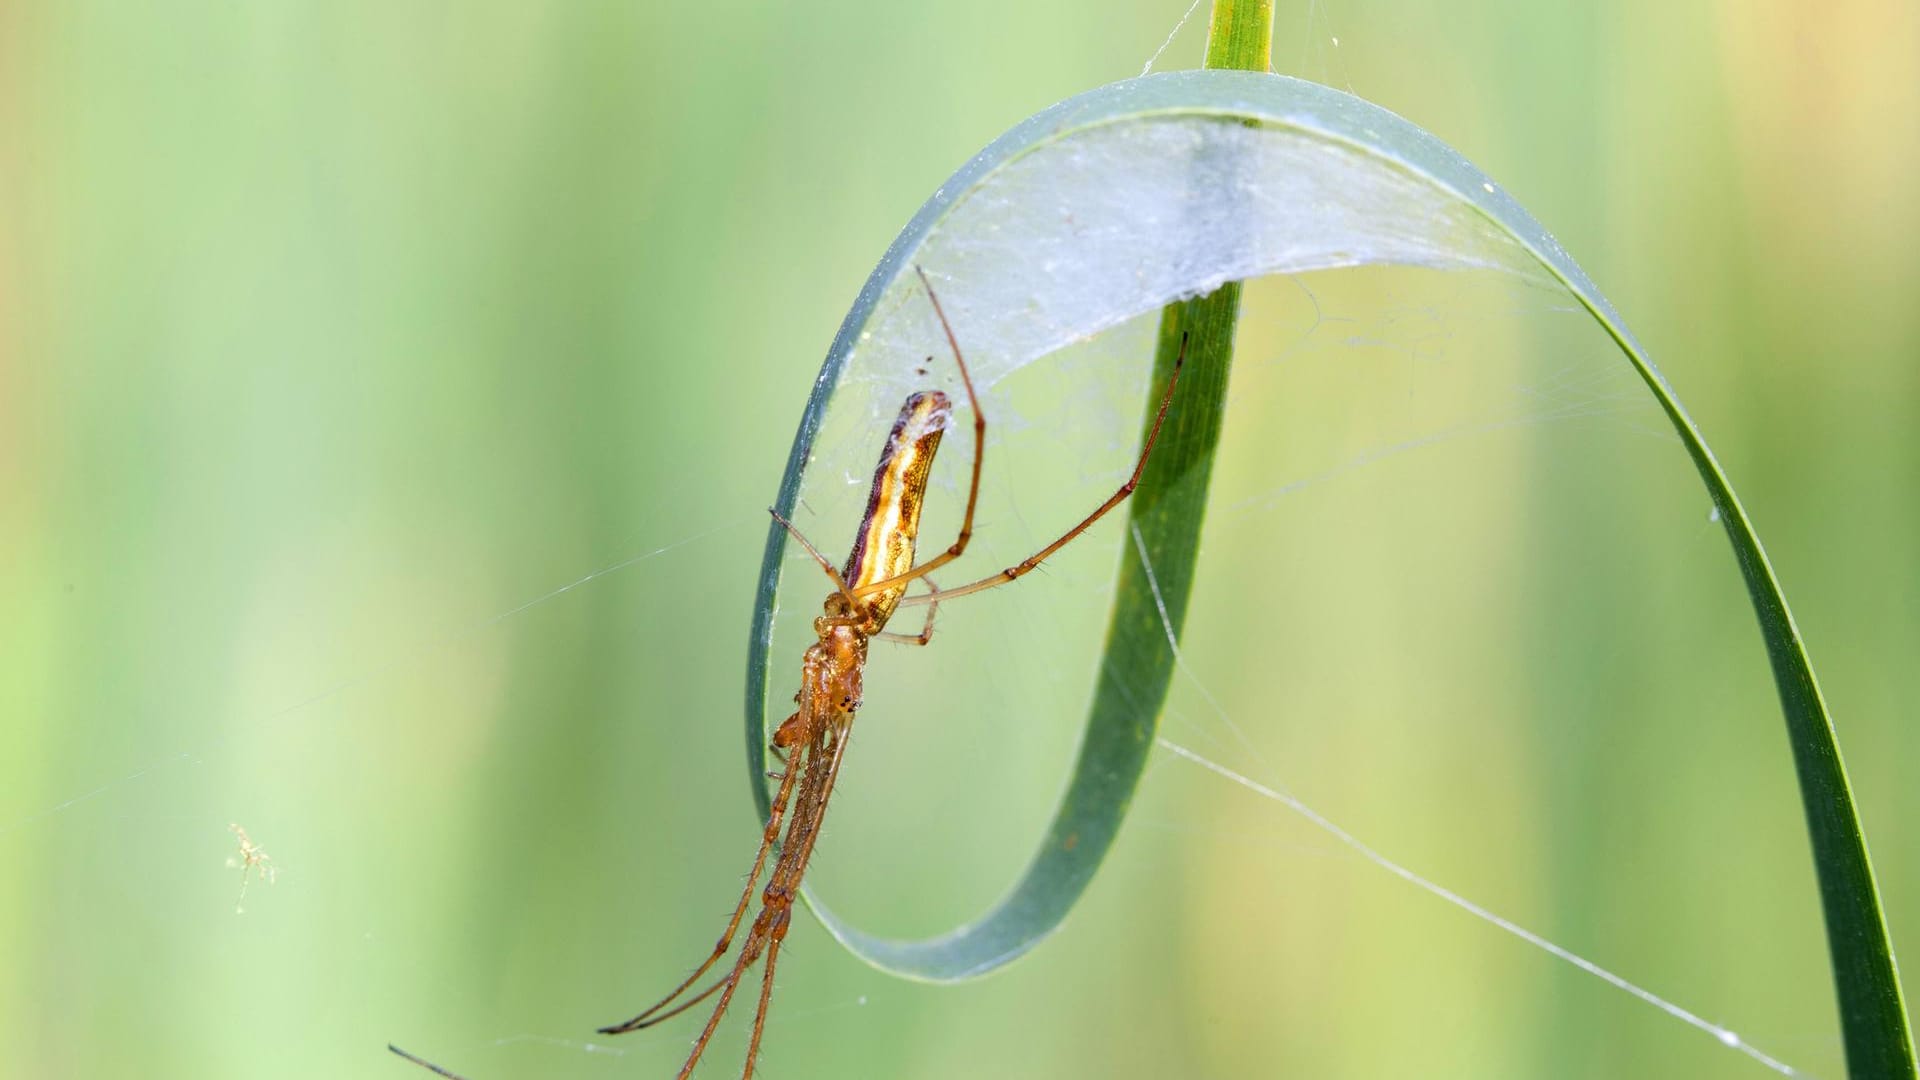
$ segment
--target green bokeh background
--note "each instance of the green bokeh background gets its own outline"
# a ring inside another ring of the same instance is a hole
[[[868,268],[929,191],[1000,130],[1065,95],[1139,72],[1183,3],[968,4],[17,4],[0,7],[0,1003],[8,1076],[411,1076],[380,1049],[389,1038],[481,1079],[670,1075],[688,1027],[610,1041],[586,1033],[643,1005],[710,944],[755,835],[739,758],[744,636],[767,503],[820,356]],[[1842,1071],[1816,898],[1773,691],[1723,543],[1681,497],[1608,489],[1617,458],[1517,431],[1468,535],[1447,530],[1387,549],[1350,506],[1300,510],[1284,560],[1227,515],[1202,564],[1188,656],[1282,782],[1401,860],[1824,1076]],[[1530,207],[1605,287],[1676,384],[1750,506],[1826,683],[1874,851],[1896,946],[1920,940],[1920,737],[1908,720],[1920,686],[1920,252],[1920,86],[1912,5],[1333,3],[1280,8],[1275,66],[1362,93],[1453,143]],[[769,1076],[1756,1076],[1752,1062],[1368,867],[1217,778],[1167,760],[1153,767],[1118,850],[1063,933],[1000,976],[942,989],[873,974],[800,917],[767,1036]],[[1054,576],[1082,599],[1000,728],[950,725],[940,757],[914,756],[908,709],[869,710],[823,857],[828,889],[882,929],[934,931],[995,895],[1053,794],[1083,708],[1112,536]],[[1229,421],[1220,484],[1252,493],[1351,427],[1251,368]],[[1056,591],[956,614],[955,642],[894,663],[891,678],[951,689],[999,613],[1045,623]],[[1406,297],[1411,282],[1317,286],[1330,312],[1418,311],[1488,336],[1494,307]],[[235,821],[282,870],[236,912]],[[1406,556],[1452,549],[1507,585],[1490,599]],[[1613,589],[1619,552],[1652,554],[1660,603]],[[1249,331],[1251,354],[1281,355],[1294,341],[1280,316]],[[729,1075],[743,1049],[736,1016],[702,1075]],[[1159,62],[1194,67],[1204,27],[1196,20]],[[677,544],[524,610],[562,584]],[[891,791],[947,797],[894,812]],[[1188,686],[1174,709],[1209,711]]]

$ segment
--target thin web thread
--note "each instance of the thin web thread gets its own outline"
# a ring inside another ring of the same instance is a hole
[[[695,543],[737,525],[731,521],[655,549],[648,550],[591,571],[585,575],[503,611],[440,636],[377,665],[336,682],[261,717],[261,723],[275,723],[360,686],[371,683],[404,666],[410,666],[424,655],[444,648],[595,580]],[[4,836],[85,803],[171,765],[195,760],[196,755],[223,743],[223,736],[151,761],[125,775],[13,822],[0,825],[0,836]]]
[[[1350,93],[1356,92],[1339,50],[1340,38],[1333,28],[1330,6],[1317,0],[1310,0],[1306,13],[1305,31],[1302,37],[1300,71],[1302,77],[1313,77],[1308,74],[1309,53],[1318,37],[1315,28],[1316,21],[1325,27],[1325,39],[1333,49],[1334,65],[1338,67],[1340,83]],[[1325,58],[1327,54],[1323,52],[1317,81],[1332,86],[1330,67]]]
[[[502,1047],[519,1044],[534,1044],[564,1049],[577,1050],[589,1055],[609,1055],[615,1057],[625,1057],[629,1048],[616,1047],[594,1042],[588,1042],[530,1033],[507,1036],[493,1040],[491,1046]]]
[[[1292,810],[1375,865],[1627,993],[1694,1028],[1713,1036],[1721,1044],[1739,1051],[1779,1074],[1793,1076],[1808,1076],[1744,1041],[1738,1034],[1661,997],[1434,882],[1389,859],[1291,795],[1273,789],[1160,736],[1155,740],[1162,748]]]
[[[1187,23],[1200,5],[1201,0],[1194,0],[1160,46],[1152,55],[1143,67],[1140,74],[1144,76],[1150,73],[1153,66],[1171,44],[1179,32]]]
[[[1710,1021],[1545,938],[1390,859],[1293,796],[1263,784],[1159,735],[1155,743],[1174,755],[1210,771],[1293,811],[1378,867],[1630,995],[1672,1017],[1707,1034],[1726,1047],[1741,1052],[1772,1071],[1787,1076],[1809,1076],[1743,1040],[1736,1032]],[[1164,606],[1154,585],[1155,600],[1178,667],[1225,720],[1226,715],[1185,664],[1175,638]],[[1153,577],[1137,527],[1133,528],[1136,547],[1151,586]],[[1240,730],[1227,721],[1238,736]]]
[[[1248,752],[1264,770],[1273,771],[1270,764],[1204,685],[1187,666],[1171,624],[1170,616],[1149,558],[1138,522],[1129,520],[1129,530],[1157,610],[1160,621],[1177,668],[1185,675],[1244,750]]]

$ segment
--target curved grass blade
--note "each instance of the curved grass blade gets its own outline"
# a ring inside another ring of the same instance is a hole
[[[1718,510],[1754,605],[1782,701],[1809,825],[1853,1076],[1913,1077],[1912,1043],[1871,868],[1832,728],[1807,654],[1753,527],[1697,428],[1613,307],[1546,231],[1484,174],[1426,132],[1362,100],[1315,84],[1249,72],[1203,71],[1147,76],[1091,91],[1038,114],[995,141],[940,188],[889,248],[840,328],[801,420],[775,507],[790,514],[831,403],[866,394],[878,401],[897,401],[918,358],[934,353],[931,327],[908,300],[912,265],[925,266],[986,384],[1064,345],[1131,318],[1250,277],[1367,264],[1500,269],[1560,283],[1598,321],[1646,383],[1678,433]],[[1142,683],[1134,673],[1141,650],[1166,651],[1164,632],[1142,581],[1123,576],[1098,694],[1114,694],[1114,707],[1096,704],[1067,795],[1033,859],[1008,895],[981,918],[938,938],[909,943],[868,936],[809,896],[815,914],[847,947],[877,967],[911,978],[946,982],[983,974],[1024,953],[1059,925],[1107,852],[1146,756],[1171,665]],[[762,814],[767,808],[763,746],[778,715],[769,713],[769,646],[787,536],[770,525],[749,645],[747,760]],[[1152,555],[1159,580],[1193,573],[1195,537],[1167,539]]]

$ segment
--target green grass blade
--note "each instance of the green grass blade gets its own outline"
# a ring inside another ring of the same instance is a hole
[[[1783,709],[1810,836],[1839,1003],[1849,1074],[1861,1080],[1897,1080],[1916,1076],[1916,1060],[1894,956],[1865,841],[1830,716],[1811,663],[1781,587],[1750,520],[1698,427],[1610,304],[1562,251],[1549,240],[1536,249],[1541,259],[1598,320],[1643,377],[1682,440],[1711,497],[1731,543],[1759,623]]]
[[[1665,410],[1718,508],[1760,622],[1796,757],[1835,969],[1850,1067],[1856,1077],[1914,1077],[1912,1045],[1872,873],[1831,725],[1806,652],[1750,522],[1692,420],[1609,303],[1543,228],[1488,177],[1429,134],[1366,102],[1316,84],[1250,72],[1208,71],[1149,76],[1094,90],[1034,116],[997,140],[941,187],[888,250],[841,327],[802,419],[776,505],[784,514],[794,507],[831,403],[865,393],[898,402],[899,374],[938,350],[911,286],[913,264],[928,269],[987,383],[1062,346],[1179,300],[1228,295],[1221,285],[1257,276],[1365,264],[1501,269],[1560,283],[1608,332]],[[983,973],[1023,953],[1058,925],[1098,866],[1144,764],[1171,660],[1162,623],[1143,581],[1123,569],[1109,644],[1081,757],[1057,817],[1014,889],[985,916],[935,940],[901,943],[864,934],[809,897],[820,920],[852,950],[878,967],[914,978],[949,981]],[[1140,528],[1175,626],[1183,607],[1225,377],[1227,328],[1196,333],[1188,382],[1130,516]],[[770,526],[749,651],[747,757],[764,813],[764,738],[783,715],[769,691],[771,628],[788,540]],[[817,570],[805,579],[809,607],[818,589]],[[1198,318],[1205,304],[1172,319]]]
[[[1266,72],[1270,70],[1273,11],[1273,0],[1213,0],[1204,63],[1206,69]]]
[[[1111,843],[1152,749],[1176,662],[1168,630],[1179,636],[1190,600],[1213,463],[1224,417],[1242,288],[1239,281],[1229,281],[1208,294],[1165,307],[1157,337],[1153,387],[1165,385],[1184,351],[1185,365],[1158,444],[1127,507],[1128,522],[1146,556],[1144,561],[1130,544],[1124,550],[1097,683],[1069,792],[1053,825],[1054,842],[1074,846],[1076,872],[1059,891],[1060,917],[1077,897]],[[1270,64],[1272,3],[1216,0],[1209,26],[1205,67],[1265,72]],[[1154,421],[1159,400],[1149,398],[1141,437]]]

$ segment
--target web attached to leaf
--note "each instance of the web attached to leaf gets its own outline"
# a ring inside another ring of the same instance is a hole
[[[1502,916],[1388,858],[1293,795],[1245,776],[1162,735],[1155,740],[1160,748],[1287,809],[1329,835],[1377,867],[1601,981],[1740,1052],[1776,1073],[1793,1077],[1804,1074],[1742,1039],[1736,1032],[1712,1022]],[[1213,710],[1215,719],[1244,743],[1246,735],[1187,665],[1153,577],[1149,555],[1137,527],[1131,532],[1132,545],[1154,590],[1169,646],[1173,650],[1179,670]]]
[[[1562,776],[1633,785],[1629,762],[1574,762],[1584,740],[1612,746],[1682,720],[1696,695],[1766,699],[1765,670],[1749,655],[1704,681],[1697,671],[1673,700],[1627,708],[1591,681],[1621,670],[1664,687],[1660,647],[1745,628],[1746,610],[1736,577],[1680,447],[1648,393],[1589,321],[1554,289],[1495,271],[1366,268],[1267,279],[1249,285],[1227,430],[1200,570],[1202,591],[1162,749],[1308,816],[1354,853],[1778,1073],[1802,1075],[1778,1056],[1682,1005],[1687,981],[1661,992],[1415,871],[1312,812],[1273,777],[1341,769],[1374,834],[1392,835],[1405,815],[1473,828],[1473,814],[1365,796],[1370,759],[1350,756],[1361,731],[1402,744],[1386,770],[1420,791],[1471,782],[1472,747],[1510,761],[1531,741],[1541,745],[1533,777],[1516,773],[1506,812],[1542,813],[1527,790]],[[816,861],[815,883],[851,920],[889,934],[920,936],[980,910],[1015,871],[1051,808],[1092,674],[1081,658],[1098,654],[1105,592],[1118,559],[1134,556],[1112,522],[1064,552],[1058,570],[943,607],[934,648],[876,651],[858,743],[865,769],[850,770],[836,804],[835,844]],[[1023,554],[1108,489],[1133,452],[1126,437],[1146,397],[1151,319],[1123,327],[1006,378],[986,400],[990,415],[1020,417],[1005,436],[990,428],[978,566],[990,568]],[[964,494],[965,441],[946,456],[926,542],[940,543]],[[1754,854],[1767,840],[1750,827],[1727,844],[1755,859],[1742,873],[1757,880],[1798,866]],[[811,605],[776,620],[775,656],[798,655]],[[1220,823],[1178,825],[1181,836],[1259,829],[1257,812],[1241,806]],[[1633,909],[1633,878],[1608,877],[1601,857],[1593,871],[1623,910]],[[1112,428],[1085,424],[1088,384],[1112,386],[1099,411],[1114,417]],[[1566,664],[1564,650],[1582,651],[1574,671],[1527,688],[1528,670]],[[1728,784],[1734,804],[1790,793],[1739,780]],[[1295,853],[1285,894],[1314,891],[1314,872]],[[1586,620],[1646,620],[1589,643]],[[1670,879],[1640,898],[1649,918],[1677,888]],[[1466,862],[1465,874],[1525,875],[1526,867]],[[1584,833],[1594,810],[1559,807],[1565,826]],[[1287,967],[1289,982],[1313,985],[1318,966]],[[1165,832],[1165,811],[1127,828]],[[1552,909],[1534,907],[1533,922],[1553,925]],[[1617,550],[1603,556],[1576,553],[1589,543]],[[790,566],[803,593],[812,575]]]

